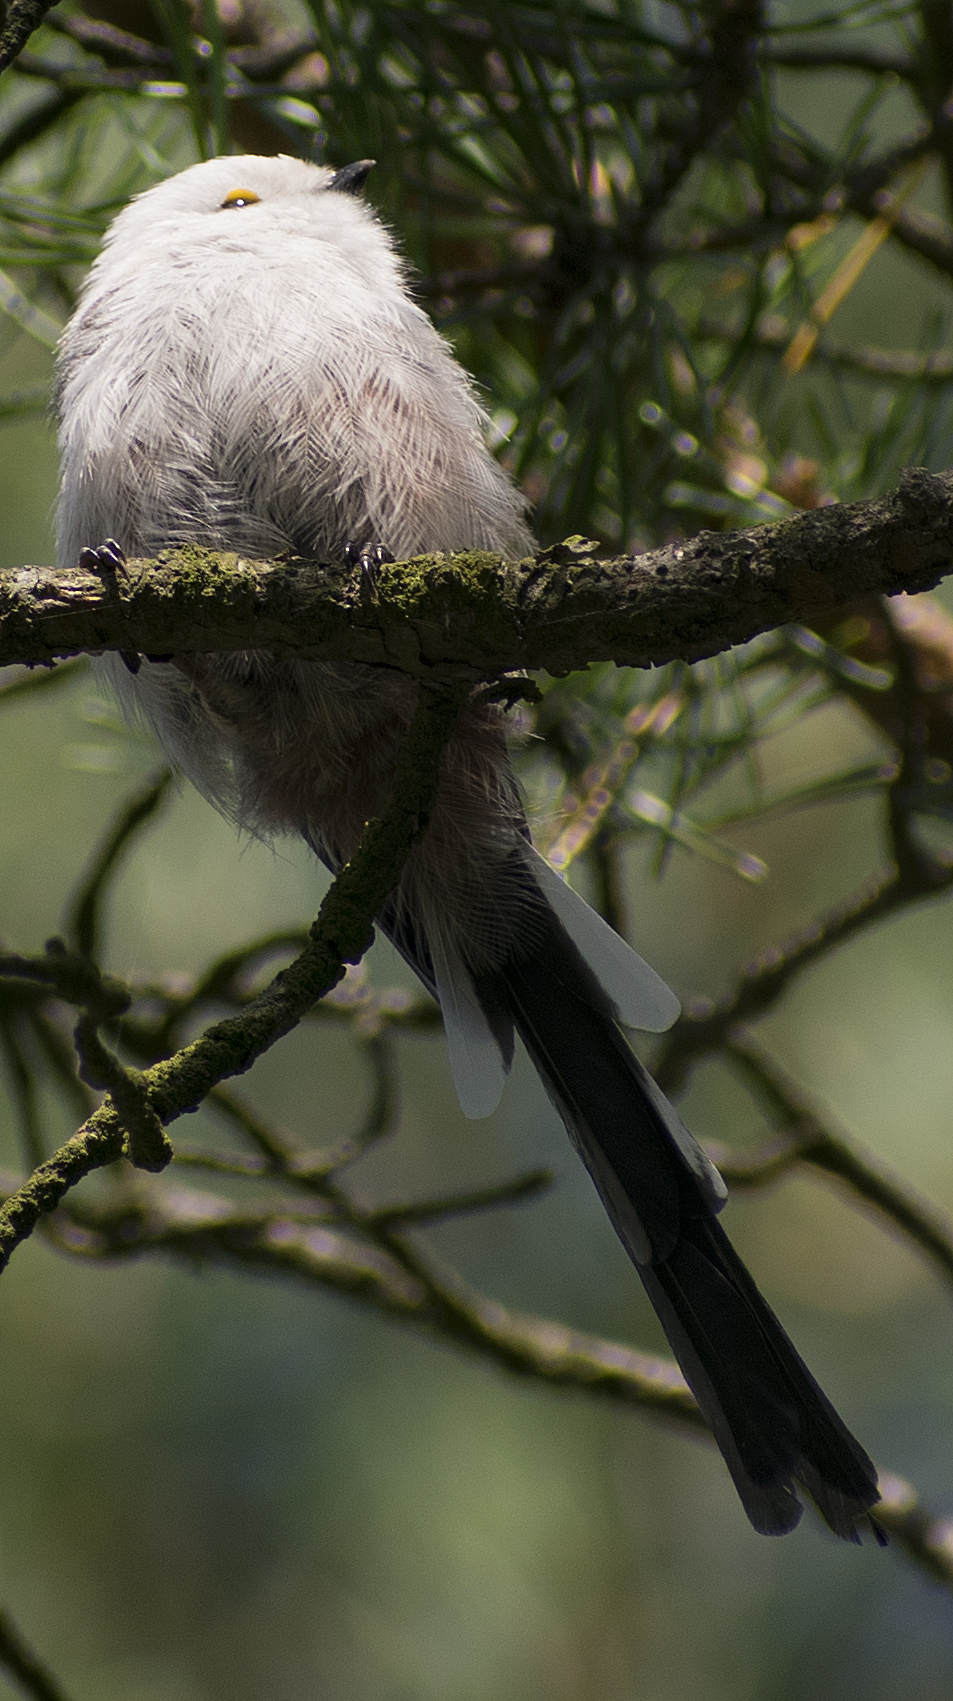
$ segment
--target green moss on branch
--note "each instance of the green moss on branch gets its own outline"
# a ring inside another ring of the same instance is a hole
[[[377,601],[362,601],[357,576],[331,564],[299,561],[257,562],[189,547],[130,565],[129,579],[103,581],[89,572],[28,568],[0,573],[0,663],[42,664],[78,652],[120,648],[150,655],[263,648],[273,652],[394,666],[423,679],[484,679],[515,670],[541,668],[561,674],[602,660],[637,666],[706,656],[786,622],[806,620],[862,595],[928,589],[953,568],[953,476],[910,469],[895,492],[872,502],[827,506],[772,525],[731,532],[708,533],[638,556],[599,560],[585,539],[573,539],[516,564],[480,552],[425,556],[380,568]]]

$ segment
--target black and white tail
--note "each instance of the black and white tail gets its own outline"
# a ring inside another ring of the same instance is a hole
[[[508,1029],[518,1031],[638,1271],[688,1383],[715,1437],[754,1529],[765,1534],[783,1534],[797,1525],[803,1509],[795,1488],[806,1490],[835,1534],[856,1542],[864,1525],[882,1539],[868,1515],[879,1498],[875,1469],[806,1367],[716,1219],[727,1192],[717,1171],[629,1047],[618,1023],[660,1031],[677,1015],[678,1003],[656,974],[531,850],[526,871],[537,890],[532,940],[490,971],[468,972],[459,953],[439,945],[427,962],[398,942],[441,998],[457,1089],[465,1111],[479,1115],[493,1108],[512,1052]]]

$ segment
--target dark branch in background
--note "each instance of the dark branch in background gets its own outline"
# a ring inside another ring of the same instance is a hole
[[[52,27],[103,57],[108,63],[112,61],[120,65],[146,66],[151,76],[159,69],[167,70],[176,64],[172,52],[158,43],[147,40],[115,25],[77,13],[63,12],[49,20]]]
[[[832,184],[828,160],[809,154],[786,138],[776,149],[775,166],[779,176],[806,192],[810,198],[790,223],[813,217],[833,205],[870,221],[884,213],[889,203],[889,187],[898,174],[945,149],[953,135],[953,118],[942,110],[932,122],[924,122],[905,140],[895,144],[878,157],[866,160]],[[914,206],[904,205],[892,214],[892,234],[901,245],[927,261],[946,276],[953,276],[953,231],[947,222]]]
[[[811,359],[873,380],[892,379],[910,380],[946,387],[953,378],[953,352],[944,350],[923,354],[912,350],[882,349],[872,345],[853,345],[834,340],[824,334]],[[783,351],[788,347],[797,327],[781,315],[765,314],[758,319],[752,333],[752,342],[759,348],[770,351]],[[737,339],[739,329],[706,317],[699,324],[699,335],[730,344]]]
[[[840,1183],[848,1197],[870,1206],[931,1260],[945,1281],[953,1288],[953,1221],[873,1154],[839,1128],[780,1067],[754,1035],[739,1026],[728,1034],[724,1048],[780,1130],[759,1149],[742,1155],[710,1149],[730,1186],[751,1187],[774,1181],[801,1162]]]
[[[86,879],[74,897],[66,927],[67,937],[81,957],[93,958],[97,956],[100,943],[101,910],[108,881],[138,828],[148,822],[161,806],[172,782],[172,771],[165,770],[145,787],[142,793],[132,798],[117,818],[93,862]]]
[[[61,572],[29,567],[0,574],[0,662],[46,663],[76,651],[141,650],[161,660],[174,652],[243,650],[251,643],[271,651],[395,666],[421,677],[467,674],[473,678],[540,666],[558,675],[604,659],[632,667],[706,656],[792,620],[807,620],[864,594],[928,589],[953,568],[953,476],[909,469],[896,492],[874,501],[823,507],[771,526],[699,535],[640,556],[598,562],[588,542],[574,538],[522,563],[503,564],[497,555],[428,556],[380,569],[378,603],[362,603],[356,579],[320,563],[261,564],[192,549],[168,552],[155,563],[131,562],[128,586],[78,569]]]
[[[688,1004],[675,1027],[665,1036],[654,1069],[666,1090],[678,1092],[699,1059],[726,1045],[734,1029],[769,1012],[798,974],[869,927],[914,904],[944,896],[953,886],[953,853],[930,854],[919,840],[912,820],[928,801],[930,764],[953,768],[953,619],[930,598],[912,601],[863,601],[853,607],[866,634],[856,652],[867,663],[894,662],[894,680],[885,690],[864,690],[848,678],[841,679],[838,689],[897,747],[899,758],[885,787],[885,832],[896,860],[855,892],[799,930],[770,946],[743,968],[733,988],[719,1000],[696,1000]],[[834,630],[850,610],[841,609],[828,623]],[[817,628],[824,633],[829,625],[822,619]]]
[[[5,1609],[0,1608],[0,1665],[33,1701],[69,1701],[66,1693],[59,1682],[38,1658],[23,1637]]]
[[[937,126],[937,141],[945,182],[947,205],[953,204],[953,126],[950,122],[949,100],[953,86],[953,14],[946,0],[920,0],[918,11],[924,38],[916,82],[920,97]]]
[[[768,39],[760,44],[759,56],[763,64],[779,68],[810,71],[854,71],[875,75],[893,75],[909,82],[914,78],[918,62],[911,55],[885,48],[836,46],[832,45],[798,46]]]
[[[953,276],[953,233],[945,222],[929,213],[913,207],[903,207],[893,217],[893,231],[898,241],[911,252],[924,259],[949,276]],[[850,208],[866,219],[873,219],[885,210],[879,192],[868,195],[859,194],[851,196],[848,201]]]
[[[763,25],[763,0],[712,0],[701,11],[707,25],[707,40],[698,49],[700,65],[694,86],[694,110],[675,141],[666,149],[660,149],[660,163],[653,180],[646,185],[639,210],[633,222],[633,238],[637,242],[669,202],[700,153],[726,127],[753,87],[756,71],[756,42]]]
[[[3,26],[0,32],[0,72],[10,65],[20,52],[32,33],[38,28],[56,0],[8,0],[5,12]]]
[[[666,1092],[678,1092],[684,1085],[688,1071],[701,1057],[723,1046],[734,1027],[769,1012],[799,972],[874,924],[925,897],[938,897],[953,887],[953,862],[939,861],[921,864],[903,877],[895,866],[868,881],[860,890],[784,940],[760,953],[742,972],[731,991],[718,1001],[694,1000],[662,1043],[653,1069]]]

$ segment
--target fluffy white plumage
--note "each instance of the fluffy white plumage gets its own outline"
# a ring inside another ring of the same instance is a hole
[[[339,560],[347,543],[382,543],[399,559],[424,551],[485,548],[516,558],[532,549],[520,497],[484,446],[485,419],[468,380],[428,318],[408,297],[403,269],[386,229],[359,196],[332,190],[333,172],[296,159],[246,156],[198,164],[137,197],[114,221],[61,347],[57,393],[62,463],[57,558],[74,563],[82,547],[115,536],[129,555],[192,542],[264,558],[286,551]],[[243,664],[254,676],[254,702],[240,681],[241,662],[206,658],[190,670],[144,664],[134,679],[115,657],[105,665],[123,702],[151,722],[171,756],[220,809],[253,832],[302,831],[334,867],[352,854],[365,819],[383,800],[399,735],[413,710],[413,686],[400,676],[367,669],[274,663],[258,655]],[[627,1024],[660,1030],[676,1019],[678,1003],[656,974],[527,847],[496,714],[473,711],[450,749],[440,806],[402,884],[398,906],[423,924],[447,1026],[455,1084],[467,1115],[488,1115],[502,1091],[505,1063],[470,983],[461,952],[489,963],[528,919],[505,914],[512,878],[491,878],[514,853],[527,858]],[[522,890],[510,907],[527,909]]]

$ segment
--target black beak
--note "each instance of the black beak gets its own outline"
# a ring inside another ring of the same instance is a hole
[[[370,158],[351,163],[337,171],[328,186],[329,189],[356,195],[362,190],[368,175],[376,162]]]

